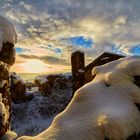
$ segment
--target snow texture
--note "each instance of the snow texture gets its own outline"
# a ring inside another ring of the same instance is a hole
[[[14,139],[18,136],[17,135],[16,133],[11,131],[7,131],[5,135],[0,139],[3,140],[16,140]]]
[[[0,15],[0,51],[1,51],[3,44],[4,43],[8,42],[14,44],[17,42],[17,36],[16,31],[14,26],[9,20],[4,17]]]
[[[0,128],[6,124],[7,120],[8,120],[9,114],[7,111],[5,106],[2,102],[2,95],[0,92],[0,119],[1,117],[0,122]]]
[[[72,82],[70,81],[67,82],[67,86],[62,89],[59,88],[59,82],[56,81],[52,91],[52,94],[48,97],[44,97],[41,92],[31,91],[26,93],[26,95],[31,94],[33,94],[33,98],[31,101],[23,103],[17,104],[12,103],[12,130],[16,132],[19,135],[17,136],[26,135],[35,135],[41,132],[51,125],[54,116],[64,110],[70,101],[72,97]],[[69,79],[70,75],[65,75],[65,77]]]
[[[133,76],[140,75],[140,57],[136,57],[132,56],[134,57],[129,57],[114,61],[109,63],[102,66],[97,67],[93,70],[93,74],[96,75],[95,79],[78,90],[75,94],[72,100],[68,106],[63,112],[56,116],[51,125],[48,129],[38,135],[33,137],[25,136],[18,138],[18,140],[104,140],[105,137],[114,140],[126,140],[130,136],[134,134],[134,131],[137,135],[140,130],[140,113],[134,103],[140,103],[140,88],[134,84],[134,80]]]

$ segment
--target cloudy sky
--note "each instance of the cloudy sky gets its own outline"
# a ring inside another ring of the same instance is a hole
[[[18,42],[16,45],[16,53],[17,51],[16,63],[13,67],[12,70],[19,72],[23,72],[27,73],[34,72],[57,72],[70,71],[70,59],[71,53],[77,50],[81,50],[85,52],[86,58],[86,62],[88,63],[96,57],[105,51],[127,55],[140,55],[140,0],[0,0],[0,14],[7,17],[14,23],[17,30],[18,36]]]

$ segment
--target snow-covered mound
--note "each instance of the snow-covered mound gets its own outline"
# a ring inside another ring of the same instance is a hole
[[[68,106],[63,112],[56,116],[53,122],[49,128],[43,132],[36,136],[32,137],[24,136],[17,139],[19,140],[103,140],[108,137],[111,140],[126,140],[127,138],[135,133],[138,134],[140,131],[140,113],[134,103],[140,103],[140,88],[134,84],[134,80],[133,76],[140,75],[140,57],[128,57],[118,60],[114,61],[102,66],[96,67],[92,73],[96,75],[95,79],[78,90],[75,94],[72,100]]]
[[[4,43],[8,42],[12,44],[15,44],[17,41],[17,36],[16,31],[14,26],[9,20],[4,17],[0,15],[0,51],[1,51],[3,44]]]

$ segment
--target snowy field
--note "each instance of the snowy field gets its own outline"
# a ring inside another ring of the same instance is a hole
[[[33,93],[36,94],[32,100],[28,102],[18,104],[14,104],[13,102],[12,108],[13,106],[12,119],[12,130],[18,134],[19,136],[24,135],[35,135],[44,130],[51,124],[53,117],[54,119],[55,113],[53,114],[50,113],[49,107],[51,108],[53,105],[48,98],[49,97],[44,97],[39,94],[41,93]]]

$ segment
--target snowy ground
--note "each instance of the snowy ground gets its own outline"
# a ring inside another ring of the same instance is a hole
[[[57,87],[54,89],[52,94],[50,97],[46,97],[42,96],[40,92],[35,90],[37,90],[37,88],[33,88],[32,91],[28,91],[27,94],[33,94],[34,96],[32,100],[28,102],[17,104],[12,104],[13,109],[12,114],[12,130],[18,134],[18,136],[25,135],[35,135],[41,132],[47,128],[48,128],[52,121],[54,117],[55,116],[65,108],[71,99],[72,88],[72,84],[70,83],[68,83],[68,87],[65,89],[59,89],[58,91]]]

